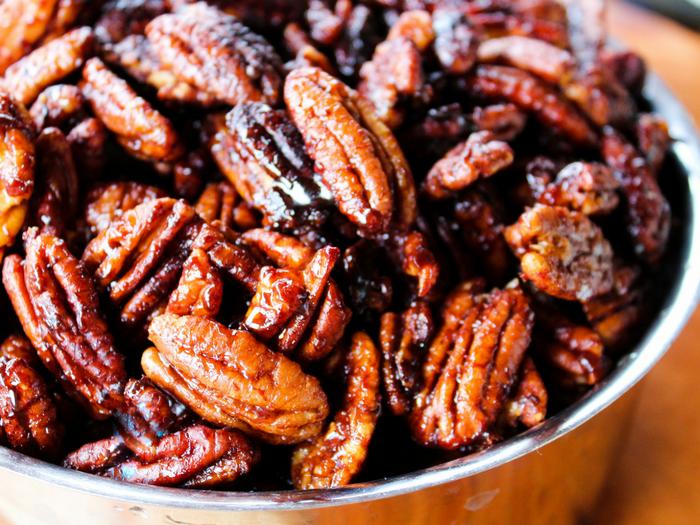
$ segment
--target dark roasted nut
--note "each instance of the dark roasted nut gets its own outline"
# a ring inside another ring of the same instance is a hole
[[[646,113],[639,116],[636,128],[637,138],[640,150],[645,156],[651,173],[654,177],[658,176],[672,142],[669,132],[668,123],[662,118],[653,114]]]
[[[262,103],[240,104],[226,116],[227,127],[215,134],[211,143],[211,151],[221,170],[235,186],[239,194],[252,206],[262,212],[270,224],[289,227],[305,223],[319,225],[325,220],[332,197],[330,193],[313,169],[313,163],[306,153],[302,138],[284,111],[273,109]]]
[[[14,101],[10,95],[0,90],[0,113],[3,117],[0,121],[0,260],[5,248],[13,243],[15,237],[23,226],[28,206],[28,201],[32,194],[34,186],[35,148],[33,140],[35,133],[30,117],[23,106]],[[1,9],[7,4],[0,4]]]
[[[96,292],[82,265],[69,252],[65,242],[47,234],[38,235],[35,229],[30,229],[26,235],[25,244],[27,256],[23,262],[16,254],[6,260],[3,270],[3,282],[24,330],[46,366],[62,383],[75,398],[88,408],[95,418],[104,418],[121,408],[123,401],[123,390],[126,379],[123,358],[115,349],[111,334],[100,312]]]
[[[173,395],[204,419],[215,424],[239,428],[272,443],[296,443],[317,435],[328,413],[327,399],[317,380],[303,372],[300,366],[282,355],[270,351],[247,332],[230,330],[213,321],[197,317],[165,314],[154,319],[149,326],[149,336],[158,349],[148,349],[142,356],[142,366],[146,374],[156,384]]]
[[[261,101],[275,105],[279,99],[281,87],[280,73],[282,64],[275,50],[260,36],[254,33],[235,18],[201,2],[193,5],[184,7],[173,14],[166,14],[156,18],[147,25],[146,34],[161,62],[183,81],[213,96],[218,100],[233,105],[248,101]]]
[[[468,139],[453,148],[439,161],[432,167],[423,184],[423,189],[431,198],[440,199],[449,197],[480,179],[491,176],[509,166],[513,161],[514,155],[512,150],[508,144],[494,139],[493,135],[488,130],[470,134]]]
[[[285,100],[293,120],[301,132],[310,155],[314,159],[316,168],[331,191],[341,212],[347,216],[361,229],[371,233],[386,232],[392,220],[401,228],[408,228],[416,219],[415,187],[409,168],[394,136],[376,117],[357,93],[321,70],[313,68],[302,68],[289,73],[285,85]]]
[[[385,401],[391,411],[395,415],[406,415],[410,413],[413,403],[413,398],[420,385],[420,365],[434,332],[434,325],[431,311],[426,302],[417,302],[400,315],[389,311],[381,317],[379,338],[382,352],[382,377],[385,395]]]
[[[18,451],[48,459],[56,459],[62,444],[63,429],[58,419],[58,413],[52,396],[45,382],[34,366],[33,350],[26,339],[14,336],[7,339],[0,346],[0,429],[10,447]]]
[[[620,201],[616,190],[621,186],[610,169],[606,166],[598,163],[575,162],[562,169],[552,183],[546,185],[537,198],[540,203],[552,206],[560,206],[569,208],[587,215],[600,215],[609,213],[615,209]]]
[[[335,61],[340,74],[348,78],[356,78],[362,64],[369,60],[375,47],[382,39],[385,29],[380,16],[366,5],[360,4],[355,5],[349,0],[343,0],[336,3],[336,8],[340,7],[344,12],[342,16],[344,23],[343,31],[334,47]]]
[[[200,196],[195,206],[195,210],[206,222],[211,223],[218,221],[223,227],[237,231],[244,231],[259,226],[260,222],[258,214],[243,200],[230,183],[222,181],[222,182],[208,184]]]
[[[627,230],[636,254],[648,263],[656,264],[665,251],[670,231],[670,208],[653,175],[645,158],[619,133],[608,126],[603,133],[602,152],[604,159],[614,172],[625,198]]]
[[[522,362],[518,385],[507,402],[504,411],[504,418],[507,425],[514,427],[521,425],[527,428],[533,427],[544,421],[547,413],[548,392],[542,379],[532,359],[527,355]]]
[[[613,285],[613,256],[611,247],[598,226],[584,215],[564,208],[538,205],[524,212],[515,224],[505,229],[505,238],[520,261],[522,278],[530,281],[539,289],[550,295],[564,299],[584,301],[610,291]]]
[[[4,73],[8,66],[15,62],[27,53],[45,34],[49,25],[58,0],[5,0],[0,5],[0,74]]]
[[[292,459],[292,482],[296,488],[305,490],[336,487],[348,484],[361,468],[364,462],[369,444],[373,434],[380,408],[380,355],[369,336],[362,332],[357,332],[353,337],[347,357],[347,385],[343,405],[335,415],[324,433],[295,448]]]
[[[108,438],[86,444],[68,455],[63,462],[63,467],[90,473],[99,474],[112,467],[122,462],[130,456],[129,450],[120,435],[116,435]]]
[[[421,444],[455,450],[487,439],[503,409],[514,386],[525,352],[529,345],[534,316],[522,291],[517,288],[495,290],[488,294],[476,295],[473,286],[468,283],[455,290],[444,306],[442,326],[432,342],[423,366],[423,380],[421,389],[416,396],[411,418],[411,427],[415,439]]]
[[[97,116],[110,131],[114,132],[119,143],[130,153],[138,158],[154,161],[170,161],[182,156],[182,148],[176,132],[171,123],[145,100],[137,95],[135,91],[123,80],[110,71],[100,59],[94,58],[88,61],[83,70],[82,91]]]
[[[68,141],[71,145],[75,164],[78,171],[83,179],[98,179],[102,173],[106,160],[106,145],[108,138],[108,132],[104,125],[101,121],[95,118],[86,118],[71,129],[67,136]]]
[[[83,27],[72,31],[44,45],[8,67],[2,80],[3,86],[20,102],[27,105],[33,102],[43,89],[61,80],[80,68],[91,55],[93,47],[93,34],[91,28]]]
[[[600,59],[604,67],[612,74],[614,78],[628,90],[636,95],[640,94],[645,83],[647,71],[644,59],[634,52],[628,51],[604,50],[601,53]]]
[[[482,107],[476,107],[471,114],[471,119],[476,131],[490,131],[496,140],[511,141],[523,131],[527,122],[527,116],[513,104],[507,103],[505,104],[495,104]]]
[[[57,127],[63,129],[64,124],[69,124],[75,119],[81,120],[85,116],[84,109],[84,98],[80,89],[76,86],[64,84],[59,84],[48,87],[40,93],[30,109],[30,114],[37,130],[40,131],[47,127]]]
[[[169,12],[173,2],[169,0],[108,0],[101,9],[101,17],[97,20],[95,32],[97,36],[103,44],[117,43],[130,35],[143,34],[146,26],[150,20],[162,14]]]
[[[529,73],[518,69],[503,66],[481,65],[476,68],[474,75],[467,79],[466,84],[469,91],[474,95],[494,99],[499,99],[511,102],[526,111],[532,112],[541,123],[556,130],[564,136],[575,143],[585,145],[591,145],[595,143],[595,134],[589,124],[579,113],[576,108],[565,99],[553,88]]]
[[[368,312],[379,313],[386,311],[391,304],[393,295],[393,284],[388,272],[382,271],[380,247],[374,242],[367,240],[360,240],[345,250],[342,261],[343,267],[343,278],[349,299],[354,311],[363,314]]]
[[[434,49],[440,63],[447,72],[453,74],[463,74],[469,71],[476,61],[479,42],[477,36],[467,18],[457,9],[446,8],[436,10],[433,14],[433,26],[435,34]]]

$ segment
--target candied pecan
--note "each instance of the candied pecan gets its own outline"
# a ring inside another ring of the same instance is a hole
[[[82,91],[97,116],[109,130],[115,133],[118,141],[128,152],[140,159],[158,161],[171,161],[181,156],[182,148],[175,130],[169,120],[159,113],[145,100],[137,95],[129,85],[109,70],[99,58],[92,58],[86,64],[83,71]]]
[[[80,68],[92,53],[94,40],[92,31],[88,26],[74,30],[40,47],[7,68],[2,81],[3,86],[20,102],[27,105],[34,101],[43,89],[61,80]]]
[[[477,131],[488,131],[492,133],[494,139],[504,141],[511,141],[521,133],[525,127],[528,117],[513,104],[508,103],[475,107],[470,116],[471,121]]]
[[[506,228],[504,234],[513,251],[520,260],[522,277],[530,281],[539,289],[550,295],[563,299],[585,301],[591,298],[609,292],[613,285],[613,273],[612,249],[598,226],[581,213],[562,208],[537,204],[534,208],[526,210],[515,224]]]
[[[90,473],[98,474],[115,465],[119,464],[130,456],[129,450],[126,446],[121,436],[117,435],[108,438],[86,444],[69,454],[63,461],[63,467]]]
[[[668,124],[665,119],[653,114],[646,113],[639,116],[636,127],[636,131],[639,149],[645,156],[651,173],[654,177],[658,176],[672,142],[669,132]]]
[[[211,223],[216,221],[223,226],[234,230],[243,231],[259,226],[259,218],[255,211],[243,200],[230,183],[222,181],[217,183],[209,183],[201,194],[195,206],[197,213],[207,222]]]
[[[418,231],[412,231],[407,233],[398,233],[390,237],[385,244],[393,258],[399,262],[405,275],[416,278],[417,282],[417,288],[416,292],[419,297],[427,297],[437,284],[440,269],[424,235]]]
[[[479,41],[468,20],[459,10],[448,8],[439,8],[433,14],[433,26],[435,34],[434,49],[439,62],[448,73],[455,74],[464,74],[472,68],[476,60]]]
[[[476,295],[474,285],[468,283],[458,288],[447,300],[443,312],[443,324],[429,348],[423,367],[423,384],[416,396],[411,418],[411,426],[415,440],[423,444],[448,449],[457,449],[487,439],[498,417],[505,408],[530,339],[534,317],[524,293],[518,288],[497,289],[488,294]]]
[[[475,70],[474,74],[466,80],[467,89],[474,95],[489,98],[504,99],[513,103],[522,109],[531,112],[544,124],[556,130],[576,144],[591,145],[595,143],[595,133],[587,122],[574,107],[555,90],[528,72],[510,67],[490,65],[479,65]]]
[[[94,2],[90,0],[58,0],[54,13],[44,35],[41,40],[42,43],[46,43],[62,36],[72,29],[86,23],[93,22],[99,8],[101,8],[102,1]]]
[[[344,26],[344,22],[342,14],[336,14],[324,0],[309,0],[307,9],[304,14],[311,31],[311,37],[318,42],[325,45],[331,45],[337,41],[341,34]],[[337,3],[342,4],[342,1]]]
[[[328,57],[315,47],[310,38],[302,28],[295,22],[287,24],[284,30],[283,36],[286,47],[294,57],[292,61],[285,64],[285,69],[289,71],[302,67],[317,67],[331,74],[335,73],[334,67],[329,60]]]
[[[478,33],[484,37],[493,38],[512,35],[536,38],[563,48],[569,46],[569,37],[566,24],[556,21],[541,19],[505,12],[483,12],[468,15],[469,21]]]
[[[85,100],[80,89],[76,86],[64,84],[59,84],[48,87],[40,93],[30,109],[30,114],[35,126],[38,131],[42,130],[47,127],[57,127],[63,129],[64,124],[69,124],[75,119],[81,120],[85,116],[84,109]]]
[[[494,139],[493,135],[488,130],[470,134],[466,141],[460,143],[449,151],[444,157],[433,166],[424,181],[422,189],[432,198],[439,199],[450,197],[456,192],[465,188],[479,179],[491,176],[509,166],[513,161],[514,155],[512,150],[508,144]]]
[[[204,318],[165,314],[154,318],[149,327],[149,336],[156,346],[143,353],[142,366],[147,376],[156,384],[173,395],[204,419],[212,423],[241,429],[272,443],[295,443],[315,436],[321,429],[329,410],[326,397],[316,379],[304,373],[299,365],[280,354],[272,352],[247,332],[230,330],[215,322]]]
[[[599,215],[609,213],[615,209],[620,201],[616,190],[621,186],[610,169],[606,166],[598,163],[580,162],[575,162],[563,168],[552,183],[548,184],[538,196],[538,201],[545,205],[567,207],[587,215]]]
[[[400,227],[406,228],[414,222],[416,214],[415,189],[410,170],[396,140],[386,126],[380,122],[357,93],[336,79],[316,68],[302,68],[289,73],[285,85],[285,99],[292,118],[304,137],[308,151],[324,181],[333,193],[340,210],[362,229],[374,234],[387,231],[392,219]]]
[[[387,406],[394,415],[404,415],[410,412],[413,402],[413,398],[420,384],[420,366],[427,347],[433,335],[434,327],[432,313],[427,303],[420,301],[413,304],[400,315],[389,311],[381,316],[379,337],[382,354],[382,377]]]
[[[4,248],[12,244],[16,235],[22,228],[27,211],[27,202],[32,194],[34,186],[35,149],[33,141],[35,134],[30,117],[23,106],[14,101],[10,95],[0,90],[0,113],[2,117],[0,124],[0,260]]]
[[[34,361],[30,344],[25,338],[9,337],[0,347],[0,429],[11,448],[28,454],[54,460],[60,451],[63,432],[53,398],[45,382],[33,365]]]
[[[218,314],[223,298],[223,281],[218,271],[214,266],[205,251],[200,248],[194,248],[182,267],[182,273],[178,285],[169,298],[166,312],[182,315],[195,315],[205,317],[214,317]],[[260,283],[264,282],[263,268],[260,273]]]
[[[211,151],[221,170],[235,186],[239,194],[251,205],[263,213],[269,223],[289,227],[303,223],[320,224],[325,220],[332,197],[319,176],[315,174],[312,161],[306,154],[302,138],[283,110],[275,110],[262,103],[238,104],[226,117],[227,128],[216,133],[211,144]]]
[[[173,0],[108,0],[101,9],[101,17],[96,21],[95,32],[102,43],[106,44],[118,42],[132,34],[143,34],[146,26],[150,20],[162,14],[169,12],[173,4]]]
[[[648,263],[655,264],[664,253],[670,232],[670,208],[655,179],[645,158],[621,134],[610,127],[605,127],[602,145],[602,153],[605,160],[612,169],[621,186],[622,192],[625,198],[627,230],[632,242],[635,253]]]
[[[248,101],[259,101],[274,104],[279,100],[281,85],[280,73],[282,65],[277,53],[264,38],[254,33],[235,18],[201,2],[180,9],[176,13],[161,15],[150,22],[146,28],[146,34],[161,62],[182,80],[213,96],[218,100],[233,105]]]
[[[374,431],[380,408],[380,354],[370,337],[362,332],[357,332],[353,336],[347,356],[347,385],[342,407],[336,413],[324,433],[297,447],[293,453],[291,475],[294,486],[299,489],[311,489],[336,487],[348,484],[361,468],[367,454],[367,450]]]
[[[24,330],[44,363],[76,399],[86,406],[96,418],[105,418],[121,407],[123,400],[123,390],[126,379],[123,358],[116,350],[107,325],[101,316],[96,292],[82,265],[69,252],[65,242],[48,234],[38,234],[36,229],[29,229],[25,237],[26,260],[22,261],[18,256],[14,255],[6,259],[3,270],[3,282]]]
[[[108,134],[107,130],[100,120],[93,118],[86,118],[70,130],[66,137],[71,145],[75,164],[78,171],[84,179],[98,179],[104,167],[106,154],[105,149],[108,138]]]
[[[336,65],[341,75],[350,78],[356,78],[362,64],[369,60],[375,47],[379,44],[386,30],[384,25],[381,21],[381,16],[365,5],[361,4],[354,5],[350,0],[336,2],[336,6],[343,4],[348,9],[342,16],[344,23],[343,30],[338,40],[333,46]]]
[[[386,40],[401,38],[405,38],[411,41],[421,53],[426,51],[435,39],[435,32],[432,23],[432,17],[427,11],[421,10],[412,10],[403,12],[391,26]]]
[[[27,53],[44,35],[49,25],[58,0],[4,0],[0,5],[0,74],[4,73],[8,66],[15,62]]]
[[[547,411],[548,393],[544,383],[533,361],[528,355],[524,357],[519,376],[519,381],[513,393],[506,403],[504,410],[505,423],[512,427],[522,426],[529,428],[536,426],[545,419]]]

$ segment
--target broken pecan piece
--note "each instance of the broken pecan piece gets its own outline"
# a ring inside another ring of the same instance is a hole
[[[315,378],[304,373],[299,365],[280,354],[272,352],[247,332],[228,329],[214,321],[197,317],[166,314],[154,318],[149,327],[149,336],[156,346],[143,353],[142,366],[147,376],[156,384],[173,395],[204,419],[212,423],[241,429],[271,443],[297,443],[318,434],[328,413],[326,396]]]
[[[613,256],[612,249],[599,227],[583,214],[560,207],[553,207],[538,204],[523,213],[515,224],[505,228],[505,238],[520,261],[522,278],[530,281],[539,289],[550,295],[563,299],[585,301],[591,298],[609,292],[613,285]]]
[[[245,231],[256,227],[260,225],[259,215],[243,200],[233,186],[228,182],[223,181],[216,183],[209,183],[201,194],[195,206],[197,213],[208,223],[216,222],[224,227],[236,231]]]
[[[342,407],[334,416],[326,431],[308,442],[300,445],[295,449],[292,459],[292,481],[295,487],[302,490],[337,487],[348,484],[360,470],[367,454],[367,450],[374,431],[380,408],[380,354],[370,337],[361,331],[353,335],[347,357],[347,385]]]
[[[527,428],[533,427],[544,421],[547,413],[548,392],[534,362],[529,356],[525,356],[520,371],[518,384],[513,393],[507,402],[504,411],[504,422],[511,427],[523,426]]]

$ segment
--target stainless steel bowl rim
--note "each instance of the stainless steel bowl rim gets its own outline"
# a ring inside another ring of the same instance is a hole
[[[67,488],[136,505],[151,505],[215,511],[294,510],[350,504],[385,498],[423,489],[481,473],[535,451],[568,433],[606,408],[636,384],[660,359],[688,321],[700,298],[700,138],[687,112],[657,76],[650,75],[644,92],[657,112],[668,120],[672,135],[676,140],[672,148],[689,182],[688,224],[683,247],[681,275],[670,294],[667,307],[662,310],[634,351],[623,358],[610,376],[576,403],[533,429],[476,454],[405,475],[331,490],[258,492],[199,491],[128,484],[62,468],[0,447],[0,468]]]

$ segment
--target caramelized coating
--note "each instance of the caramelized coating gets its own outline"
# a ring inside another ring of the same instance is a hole
[[[327,399],[316,379],[304,373],[299,365],[280,354],[272,352],[247,332],[228,329],[213,321],[197,317],[166,314],[154,318],[149,327],[149,337],[157,347],[143,353],[142,366],[147,376],[156,384],[173,395],[204,419],[215,424],[241,429],[271,443],[297,443],[318,434],[328,413]]]
[[[107,325],[100,313],[96,290],[81,264],[69,252],[65,242],[47,234],[40,234],[34,229],[29,229],[25,239],[26,258],[23,262],[16,254],[7,258],[3,268],[3,282],[24,330],[45,365],[61,382],[65,388],[97,418],[105,418],[121,407],[126,376],[123,359],[116,349]]]
[[[338,487],[348,484],[361,468],[367,454],[368,446],[374,431],[380,408],[380,354],[370,337],[362,332],[354,333],[347,357],[347,385],[342,407],[336,413],[324,433],[305,443],[298,446],[293,453],[291,475],[294,486],[299,489],[314,489]]]
[[[433,27],[432,17],[427,11],[421,10],[412,10],[401,13],[391,27],[387,36],[387,40],[403,38],[407,39],[413,43],[420,52],[426,51],[433,43],[435,39],[435,31]]]
[[[497,289],[488,294],[476,295],[474,286],[468,283],[459,288],[448,298],[443,311],[443,324],[432,343],[424,362],[422,387],[416,396],[410,422],[414,439],[427,446],[435,446],[447,449],[456,449],[488,440],[494,424],[503,410],[517,378],[517,374],[529,344],[534,317],[525,295],[519,288]]]
[[[496,140],[490,132],[485,131],[470,134],[466,141],[460,143],[452,149],[432,167],[425,180],[422,188],[432,199],[441,199],[446,198],[474,183],[479,179],[491,176],[512,164],[514,156],[513,151],[507,143]]]
[[[161,62],[183,81],[215,97],[218,101],[234,105],[243,102],[260,101],[275,105],[280,98],[282,64],[275,50],[260,36],[254,33],[235,18],[207,5],[203,1],[183,8],[172,14],[161,15],[150,22],[146,28],[146,34]]]
[[[521,276],[549,295],[563,299],[585,301],[591,298],[609,292],[613,285],[613,256],[611,247],[599,228],[583,214],[558,207],[547,206],[538,204],[521,215],[517,222],[505,230],[505,237],[521,264]]]
[[[296,70],[289,74],[285,84],[285,100],[293,120],[301,132],[310,155],[314,160],[316,169],[332,192],[340,211],[362,230],[372,234],[386,232],[392,221],[399,227],[406,228],[414,222],[416,214],[415,189],[409,168],[393,135],[375,116],[364,100],[355,92],[339,81],[319,69],[305,68]]]
[[[435,329],[431,311],[427,303],[421,301],[413,304],[400,315],[389,311],[381,316],[379,336],[382,355],[382,378],[386,404],[394,415],[406,415],[410,413],[413,403],[413,398],[420,386],[420,366]]]
[[[8,67],[27,53],[45,34],[50,24],[58,0],[4,0],[0,5],[0,74],[4,73]]]
[[[217,183],[209,183],[201,194],[195,206],[197,212],[208,224],[216,221],[226,228],[238,231],[244,231],[259,226],[259,217],[251,207],[243,200],[230,183],[222,181]]]
[[[460,75],[469,71],[476,62],[479,40],[471,24],[460,10],[448,8],[438,9],[433,14],[433,28],[435,32],[434,50],[440,64],[448,73]]]
[[[71,145],[75,164],[78,171],[85,179],[98,179],[102,174],[106,161],[106,149],[108,138],[108,132],[102,122],[95,118],[86,118],[71,129],[67,136],[68,141]]]
[[[521,425],[527,428],[531,428],[544,421],[547,413],[548,392],[534,362],[530,357],[526,355],[521,366],[519,382],[513,393],[507,402],[504,411],[504,418],[507,425],[514,427]]]
[[[182,147],[172,123],[157,111],[145,100],[139,96],[128,84],[113,73],[97,57],[88,61],[84,67],[81,88],[93,111],[106,127],[115,134],[118,141],[128,152],[140,159],[155,161],[173,161],[182,155]]]
[[[63,434],[63,428],[58,418],[58,413],[52,396],[44,380],[34,367],[33,351],[27,339],[11,336],[0,345],[0,429],[10,447],[24,453],[48,459],[55,459],[60,451]]]
[[[294,56],[293,60],[285,64],[285,70],[290,71],[297,68],[306,67],[317,67],[331,74],[335,74],[335,69],[328,57],[313,45],[313,41],[299,24],[292,22],[285,27],[283,35],[285,46],[290,53]]]
[[[416,294],[421,298],[429,295],[433,290],[438,282],[440,271],[438,263],[428,244],[426,237],[419,231],[412,231],[406,234],[401,233],[389,239],[386,244],[393,258],[399,262],[405,275],[415,278],[417,282]]]
[[[128,458],[130,454],[121,436],[117,435],[105,439],[85,444],[77,450],[70,453],[63,461],[63,466],[72,469],[95,474],[99,474]]]
[[[507,103],[505,104],[494,104],[482,107],[478,105],[470,115],[472,123],[477,131],[490,131],[496,140],[506,141],[510,141],[516,138],[524,129],[527,122],[527,116],[513,104]]]
[[[194,248],[182,267],[182,273],[176,289],[171,293],[166,312],[181,315],[192,315],[204,317],[214,317],[218,314],[223,298],[223,280],[217,268],[213,265],[206,252],[200,248]],[[263,282],[263,270],[261,272],[259,281]]]
[[[64,125],[69,124],[76,118],[79,120],[84,116],[84,109],[85,101],[81,91],[77,86],[65,84],[57,84],[44,89],[38,96],[36,100],[32,105],[30,109],[30,115],[38,132],[47,127],[55,127],[63,129]]]
[[[608,126],[604,131],[602,146],[602,153],[606,162],[613,170],[620,184],[625,200],[627,229],[635,253],[643,260],[651,264],[657,263],[665,249],[670,231],[670,208],[653,175],[645,158],[618,132]]]
[[[162,14],[169,12],[174,3],[170,0],[107,0],[101,10],[101,15],[96,24],[95,32],[100,41],[104,44],[111,44],[121,41],[130,35],[143,34],[146,26],[150,20]]]
[[[94,40],[92,31],[88,26],[74,30],[38,48],[28,55],[8,67],[2,80],[3,86],[22,104],[28,105],[34,101],[43,89],[63,79],[83,66],[84,62],[91,56]]]
[[[645,155],[651,174],[655,177],[657,177],[661,169],[672,142],[669,132],[668,123],[662,118],[653,114],[646,113],[639,116],[636,127],[637,140],[639,145],[639,150]]]

